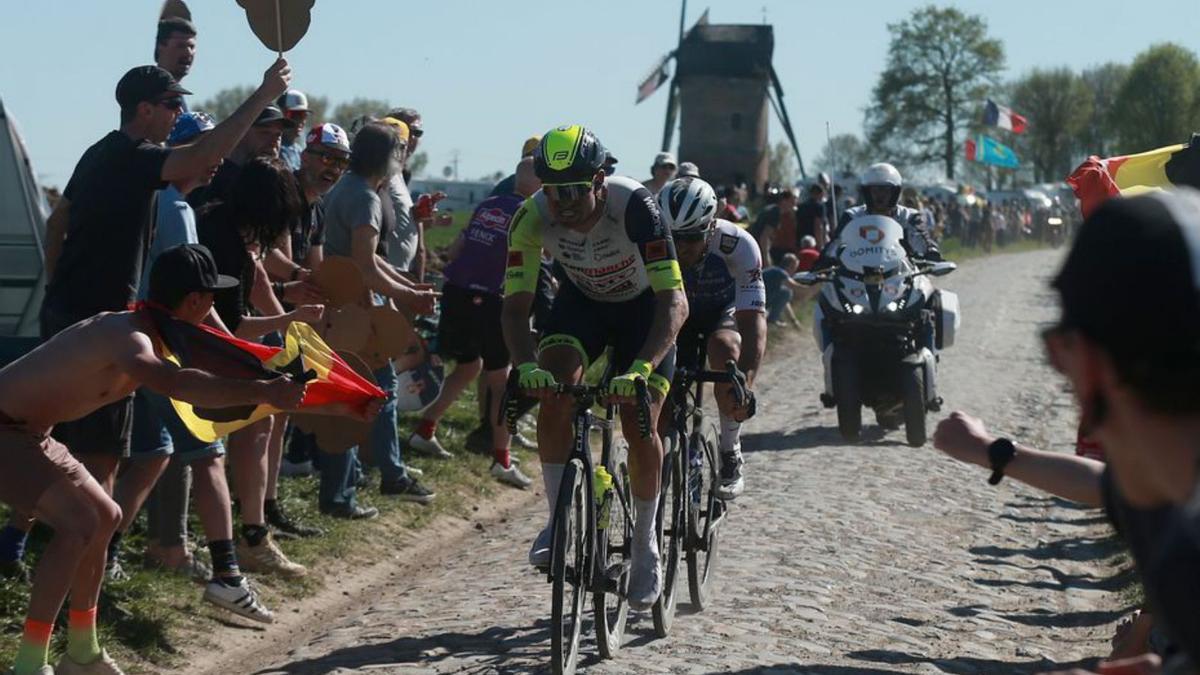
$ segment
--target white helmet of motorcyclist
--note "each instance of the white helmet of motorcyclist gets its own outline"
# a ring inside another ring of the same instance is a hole
[[[886,163],[877,163],[868,167],[860,177],[860,189],[863,202],[869,212],[874,213],[890,213],[898,204],[902,188],[902,178],[900,173],[893,165]]]

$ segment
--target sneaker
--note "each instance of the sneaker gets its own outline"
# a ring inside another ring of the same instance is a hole
[[[303,477],[313,475],[314,469],[312,461],[308,460],[298,463],[292,462],[284,458],[280,465],[280,475],[288,477]]]
[[[453,458],[453,454],[446,450],[435,437],[427,439],[416,433],[414,433],[409,436],[408,443],[409,447],[422,454],[436,458],[445,459]]]
[[[59,675],[124,675],[123,671],[119,668],[114,660],[102,649],[99,658],[87,664],[77,664],[68,655],[64,653],[53,672]]]
[[[518,433],[512,435],[512,442],[517,445],[525,449],[534,449],[537,447],[535,442],[531,440],[520,431],[516,432]]]
[[[649,610],[657,600],[662,590],[662,575],[660,555],[657,549],[657,542],[652,538],[647,546],[639,546],[635,541],[632,547],[633,551],[627,597],[630,609],[638,612]]]
[[[239,538],[236,551],[240,569],[247,571],[265,573],[274,573],[287,578],[293,578],[304,577],[307,573],[307,569],[302,565],[290,561],[275,543],[269,533],[258,546],[251,546],[243,539]]]
[[[541,568],[548,567],[550,563],[552,538],[552,531],[549,523],[538,535],[535,539],[530,549],[528,557],[529,562],[532,566]]]
[[[491,475],[499,481],[521,489],[526,489],[532,484],[532,480],[522,473],[514,462],[510,461],[510,466],[505,468],[497,462],[493,462],[490,469]]]
[[[274,619],[273,613],[262,605],[244,577],[235,585],[230,585],[221,580],[213,579],[207,583],[203,596],[204,600],[240,616],[262,623],[273,623]]]
[[[212,570],[203,560],[193,554],[189,554],[183,561],[176,565],[167,565],[164,561],[147,552],[145,559],[149,565],[159,568],[203,584],[212,578]]]
[[[743,460],[741,454],[736,452],[721,453],[720,484],[719,496],[723,499],[734,500],[741,494],[744,488],[743,468]]]
[[[284,535],[280,538],[304,538],[321,536],[325,533],[318,528],[295,521],[286,513],[278,502],[274,502],[274,508],[268,507],[265,512],[267,523],[277,535]]]
[[[404,467],[406,472],[410,477],[417,478],[424,476],[424,472],[423,470],[408,464],[405,464]]]
[[[409,476],[396,481],[382,483],[380,487],[380,494],[397,497],[402,501],[408,501],[423,504],[430,504],[437,495],[423,486],[413,477]]]
[[[360,505],[340,504],[332,509],[322,509],[322,513],[331,517],[348,520],[370,520],[378,517],[379,513],[378,509],[371,507],[365,507]]]
[[[54,675],[54,669],[48,665],[43,665],[37,672],[36,670],[36,675]],[[4,671],[5,675],[15,675],[16,671],[12,668]]]
[[[0,578],[21,581],[26,584],[31,583],[31,572],[29,568],[21,558],[14,560],[6,560],[0,561]]]

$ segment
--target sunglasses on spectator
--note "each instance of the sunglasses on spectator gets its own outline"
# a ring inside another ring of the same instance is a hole
[[[547,196],[556,201],[562,201],[571,202],[582,198],[592,191],[594,185],[590,182],[579,182],[581,183],[558,184],[543,184],[543,190]]]
[[[411,125],[409,127],[410,136],[417,138],[421,138],[423,135],[423,130],[419,127],[415,127]]]
[[[184,102],[182,98],[177,96],[164,98],[154,101],[154,104],[174,111],[180,111],[184,106]]]
[[[328,167],[334,167],[343,170],[347,168],[350,162],[349,157],[336,156],[325,152],[311,149],[305,151],[320,158],[323,164]]]

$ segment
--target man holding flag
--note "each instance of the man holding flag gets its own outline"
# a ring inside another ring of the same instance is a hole
[[[120,509],[69,450],[49,435],[55,424],[76,419],[128,396],[141,385],[160,394],[207,409],[266,405],[278,410],[294,410],[308,401],[306,376],[292,377],[265,369],[259,359],[238,359],[235,353],[208,359],[211,371],[185,366],[189,362],[201,362],[204,354],[183,354],[203,345],[197,340],[177,339],[169,349],[162,340],[167,331],[183,337],[191,330],[216,336],[198,327],[212,307],[214,291],[236,285],[238,280],[218,274],[212,257],[202,245],[183,245],[164,252],[155,263],[150,280],[149,306],[134,311],[102,313],[68,327],[35,350],[0,370],[0,500],[21,512],[32,514],[55,531],[38,565],[22,640],[13,671],[20,673],[47,673],[48,646],[54,623],[66,595],[71,594],[67,649],[57,669],[57,673],[121,672],[97,643],[96,607],[103,576],[107,544],[121,517]],[[378,411],[382,393],[368,385],[343,388],[323,410],[368,418]]]

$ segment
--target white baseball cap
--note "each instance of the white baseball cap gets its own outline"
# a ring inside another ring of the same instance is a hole
[[[284,112],[305,112],[310,111],[307,97],[302,91],[295,89],[289,89],[278,99],[277,103],[279,108]]]
[[[663,151],[656,154],[653,166],[656,167],[664,165],[678,166],[675,156],[672,153]]]

